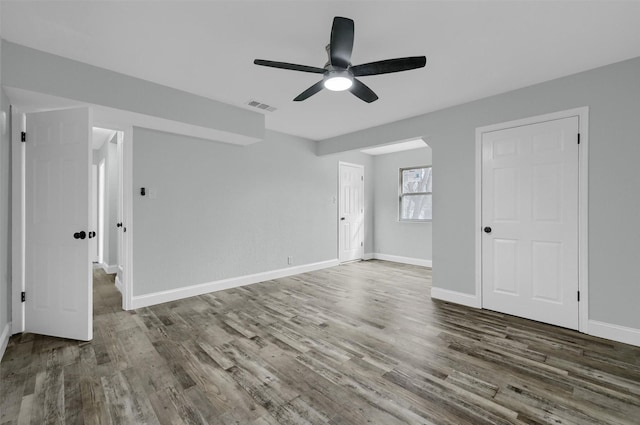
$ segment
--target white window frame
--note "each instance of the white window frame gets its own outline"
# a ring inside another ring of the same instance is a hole
[[[411,196],[418,196],[431,195],[433,202],[433,195],[432,191],[428,192],[403,193],[403,172],[407,170],[411,170],[432,168],[432,165],[423,165],[419,166],[404,167],[399,169],[399,179],[398,212],[398,222],[423,223],[432,222],[433,218],[427,219],[406,219],[401,217],[402,209],[402,202],[404,197]],[[432,209],[432,215],[433,213],[433,207]]]

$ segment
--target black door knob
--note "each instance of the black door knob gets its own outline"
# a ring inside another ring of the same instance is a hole
[[[492,229],[491,227],[487,226],[488,227],[484,227],[484,232],[487,233],[491,233]]]
[[[75,239],[85,239],[87,235],[86,236],[86,232],[82,231],[81,232],[77,232],[73,235]]]
[[[96,232],[94,231],[92,231],[88,233],[88,238],[90,239],[96,236]]]
[[[118,227],[122,227],[122,223],[120,222],[115,225]]]
[[[345,220],[345,217],[341,217],[340,221],[341,219],[341,221]]]

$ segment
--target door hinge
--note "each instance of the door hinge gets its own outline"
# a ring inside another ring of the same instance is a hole
[[[577,136],[577,144],[580,144],[580,133],[578,133]]]
[[[361,181],[365,180],[364,179],[364,176],[361,176]]]
[[[580,302],[580,291],[577,291],[577,301]]]
[[[27,292],[23,291],[21,293],[21,302],[25,302],[26,300],[26,293]]]
[[[26,142],[26,132],[21,132],[21,142]]]
[[[361,242],[361,246],[363,246],[363,242]]]

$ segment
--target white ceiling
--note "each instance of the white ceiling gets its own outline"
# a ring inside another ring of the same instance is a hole
[[[270,129],[319,140],[410,117],[622,60],[640,56],[640,1],[590,1],[288,1],[168,1],[158,2],[136,1],[1,1],[2,38],[21,44],[242,107],[250,98],[274,106],[278,111],[266,114],[266,125]],[[256,58],[297,63],[322,67],[326,61],[326,50],[333,16],[345,16],[355,20],[354,64],[402,56],[426,55],[428,65],[420,70],[362,78],[381,98],[369,105],[347,92],[334,93],[325,90],[303,102],[292,102],[294,97],[320,79],[318,75],[256,66],[251,63]]]

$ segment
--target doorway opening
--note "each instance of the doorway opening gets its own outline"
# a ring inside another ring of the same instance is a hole
[[[117,145],[120,131],[97,127],[92,127],[92,164],[95,169],[93,186],[96,194],[95,208],[92,212],[92,220],[95,224],[97,235],[95,239],[97,259],[93,266],[101,268],[108,274],[116,274],[119,266],[118,221],[118,211],[121,194],[119,183],[120,162]]]

